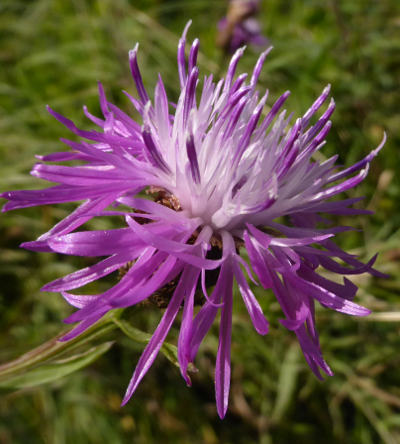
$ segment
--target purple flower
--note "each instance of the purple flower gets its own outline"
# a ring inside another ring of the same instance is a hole
[[[329,225],[328,215],[352,215],[369,213],[352,207],[361,198],[330,199],[358,184],[366,177],[370,161],[377,155],[384,142],[355,165],[342,169],[335,165],[337,155],[318,163],[312,155],[323,146],[331,125],[329,119],[335,107],[332,99],[318,120],[314,115],[329,97],[329,85],[305,114],[293,123],[282,107],[289,94],[285,92],[263,116],[268,91],[261,99],[255,87],[268,51],[262,53],[248,81],[246,73],[235,77],[235,71],[244,49],[239,49],[232,58],[225,78],[214,84],[212,75],[205,77],[201,87],[196,63],[199,41],[195,39],[186,62],[184,49],[188,25],[178,45],[178,65],[181,93],[176,106],[170,106],[161,77],[156,84],[153,102],[144,87],[137,62],[137,45],[130,53],[130,65],[139,100],[127,95],[143,119],[140,125],[107,100],[100,85],[100,102],[104,119],[94,117],[84,108],[85,113],[101,131],[84,131],[51,109],[50,113],[77,135],[89,141],[64,141],[73,150],[41,157],[41,161],[81,161],[73,166],[38,163],[31,174],[59,184],[48,189],[6,192],[1,196],[9,200],[4,210],[71,201],[85,201],[75,211],[36,241],[24,244],[26,248],[72,255],[107,257],[98,263],[47,284],[44,290],[61,292],[68,302],[79,309],[65,321],[78,324],[63,340],[74,338],[112,309],[131,306],[149,298],[156,292],[164,295],[167,307],[157,328],[139,361],[122,403],[128,401],[155,359],[181,307],[183,311],[178,343],[178,357],[182,375],[189,386],[188,365],[194,361],[200,344],[218,315],[221,321],[216,365],[215,386],[218,415],[223,418],[227,410],[230,380],[230,353],[232,321],[232,285],[236,281],[255,330],[264,336],[268,331],[268,323],[246,277],[274,293],[283,310],[282,325],[296,334],[307,362],[318,378],[333,373],[322,356],[315,324],[314,302],[348,315],[365,316],[370,311],[353,302],[357,287],[347,278],[340,284],[319,274],[320,269],[346,275],[368,272],[376,276],[382,275],[372,268],[375,257],[365,264],[339,248],[331,238],[351,227]],[[127,265],[132,264],[121,280],[104,293],[96,295],[77,295],[70,292]],[[71,232],[91,218],[105,215],[123,217],[126,223],[122,229]],[[195,297],[203,293],[203,305],[195,314]],[[137,195],[143,189],[153,196],[154,201]],[[241,257],[246,252],[249,264]]]
[[[255,16],[259,9],[259,1],[249,0],[233,0],[229,3],[227,15],[220,20],[218,24],[218,32],[217,41],[218,45],[224,48],[228,53],[232,54],[238,49],[244,45],[248,44],[262,47],[266,47],[268,43],[268,39],[262,35],[260,25]]]

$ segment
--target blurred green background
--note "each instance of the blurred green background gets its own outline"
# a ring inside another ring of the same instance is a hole
[[[0,401],[0,443],[187,443],[310,443],[395,444],[400,442],[400,297],[400,129],[400,3],[396,0],[264,0],[259,18],[262,30],[274,46],[262,73],[259,88],[270,88],[271,101],[288,89],[292,91],[286,107],[297,115],[304,113],[326,84],[330,82],[337,107],[323,156],[339,153],[341,163],[348,166],[377,146],[386,130],[389,139],[363,184],[347,195],[366,195],[363,206],[376,211],[372,217],[340,218],[341,225],[353,224],[364,231],[340,235],[337,243],[366,259],[379,251],[378,268],[392,276],[386,280],[377,280],[365,275],[352,280],[360,286],[357,301],[375,311],[368,319],[356,319],[318,308],[317,319],[324,355],[336,375],[321,384],[306,366],[294,336],[277,322],[282,315],[272,295],[256,290],[260,301],[271,322],[271,333],[265,337],[257,336],[240,301],[234,308],[232,356],[233,364],[230,406],[226,419],[220,422],[215,409],[213,377],[218,328],[215,324],[197,356],[198,373],[193,375],[193,388],[186,388],[177,368],[160,354],[127,407],[118,407],[144,344],[133,341],[116,328],[102,338],[115,341],[109,351],[83,370],[36,388],[2,391]],[[101,81],[110,100],[135,115],[122,91],[135,92],[129,73],[127,51],[140,41],[139,61],[146,86],[151,91],[161,71],[171,99],[177,99],[179,85],[175,60],[178,37],[189,17],[194,19],[188,39],[201,38],[200,66],[204,73],[224,73],[220,50],[215,47],[216,25],[225,12],[226,1],[186,0],[1,0],[0,11],[0,191],[44,186],[28,174],[35,156],[63,149],[58,138],[72,136],[44,110],[47,103],[85,129],[93,128],[80,111],[85,103],[94,114],[99,114],[96,81]],[[93,262],[50,254],[31,253],[18,248],[19,243],[34,239],[70,211],[74,204],[14,211],[0,216],[0,362],[8,361],[58,334],[64,327],[61,320],[73,311],[58,294],[40,293],[41,285]],[[161,315],[158,308],[144,307],[129,311],[127,321],[145,331],[152,333]],[[249,48],[239,66],[239,72],[249,71],[257,59],[257,50]],[[89,228],[107,227],[107,221],[95,220]],[[174,327],[168,340],[175,344],[179,326]],[[97,292],[108,285],[107,280],[90,289]]]

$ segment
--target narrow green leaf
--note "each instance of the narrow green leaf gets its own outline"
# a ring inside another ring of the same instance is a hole
[[[111,321],[120,315],[121,311],[116,310],[108,314],[79,336],[67,342],[61,342],[58,340],[68,332],[65,331],[41,345],[31,350],[14,360],[0,366],[0,380],[12,375],[14,375],[23,370],[27,370],[32,367],[56,357],[58,357],[68,351],[71,351],[87,343],[112,331],[117,326]]]
[[[282,364],[277,389],[277,397],[272,415],[273,421],[279,421],[282,417],[290,405],[295,388],[299,369],[298,363],[299,351],[299,347],[297,343],[293,343],[287,351]]]
[[[0,381],[0,388],[8,388],[17,389],[35,387],[42,384],[51,382],[59,379],[76,371],[85,367],[93,362],[103,354],[107,352],[114,343],[110,341],[97,346],[93,347],[86,351],[64,359],[41,365],[19,375],[12,375],[4,380]]]
[[[121,330],[124,334],[136,342],[141,343],[147,344],[153,336],[134,327],[127,322],[121,319],[114,318],[113,321]],[[169,361],[171,361],[174,365],[179,366],[178,362],[177,353],[177,347],[169,343],[164,343],[161,348],[161,351]]]

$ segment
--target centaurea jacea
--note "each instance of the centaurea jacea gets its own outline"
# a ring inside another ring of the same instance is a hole
[[[44,190],[5,192],[2,196],[10,200],[5,209],[80,200],[85,200],[81,206],[37,241],[25,244],[25,248],[82,256],[107,256],[99,262],[46,285],[44,290],[61,292],[68,302],[79,309],[65,321],[79,324],[62,339],[68,340],[80,334],[112,309],[131,306],[141,302],[174,283],[161,320],[137,365],[123,402],[127,402],[154,361],[178,313],[183,305],[178,345],[178,358],[183,378],[190,384],[188,368],[216,317],[220,314],[219,346],[217,351],[215,386],[218,415],[223,418],[228,407],[233,286],[235,280],[256,332],[265,335],[269,327],[260,305],[249,285],[246,275],[274,293],[285,315],[280,323],[296,334],[307,362],[318,378],[333,373],[322,356],[315,324],[315,300],[328,308],[351,315],[366,316],[370,311],[353,302],[357,287],[345,278],[341,285],[317,273],[322,269],[345,275],[368,273],[381,275],[372,268],[375,257],[365,264],[339,248],[331,238],[350,228],[339,226],[318,228],[327,219],[320,214],[364,214],[364,210],[351,208],[360,198],[331,201],[333,197],[357,185],[366,177],[369,164],[382,147],[384,142],[362,160],[347,169],[337,169],[335,156],[319,163],[312,155],[323,146],[331,126],[330,117],[335,108],[333,99],[314,125],[311,119],[329,97],[328,86],[305,114],[290,125],[291,117],[281,110],[289,94],[285,92],[264,116],[268,92],[260,98],[256,86],[268,50],[262,53],[248,82],[246,73],[235,78],[236,68],[245,48],[238,49],[232,58],[225,78],[215,83],[211,75],[204,78],[199,100],[198,40],[193,41],[187,62],[185,55],[186,28],[178,46],[178,69],[181,91],[173,112],[160,75],[152,102],[143,84],[137,61],[138,45],[130,53],[130,65],[139,98],[128,97],[142,117],[140,125],[107,100],[100,85],[100,102],[104,120],[93,116],[85,109],[86,114],[102,131],[81,131],[69,120],[49,108],[50,113],[77,135],[90,141],[65,141],[73,150],[42,157],[43,162],[79,160],[84,165],[66,166],[37,164],[31,174],[60,184]],[[68,293],[129,264],[130,268],[113,287],[100,295],[78,295]],[[93,217],[122,215],[127,223],[122,229],[72,232]],[[195,297],[200,290],[204,296],[204,303],[196,314]],[[136,194],[145,190],[160,197],[152,201]],[[249,258],[249,264],[239,254],[245,249]]]

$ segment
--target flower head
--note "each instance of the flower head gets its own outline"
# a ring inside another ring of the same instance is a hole
[[[232,54],[238,49],[244,45],[249,44],[262,47],[266,47],[268,43],[268,39],[263,36],[261,32],[261,28],[259,23],[255,17],[259,10],[259,6],[260,1],[254,0],[230,0],[228,8],[227,15],[220,20],[218,24],[218,29],[217,44],[223,48],[229,53]]]
[[[348,279],[339,284],[319,274],[321,269],[344,275],[367,273],[381,275],[372,268],[375,257],[365,264],[339,248],[331,238],[350,227],[327,225],[327,215],[366,213],[351,206],[360,198],[330,199],[357,185],[366,177],[370,161],[377,155],[384,142],[355,165],[342,169],[335,165],[337,155],[322,162],[313,159],[313,154],[323,146],[331,125],[329,120],[335,106],[332,99],[322,115],[312,123],[313,116],[329,98],[328,86],[305,114],[293,123],[282,107],[289,94],[285,92],[264,115],[268,92],[260,98],[256,84],[269,49],[261,54],[249,79],[246,73],[235,77],[236,68],[244,49],[238,49],[232,58],[225,78],[215,83],[211,75],[200,82],[196,61],[200,41],[194,40],[187,61],[185,55],[186,28],[178,46],[178,68],[181,90],[176,106],[170,106],[161,77],[156,85],[152,102],[143,84],[137,61],[138,46],[129,53],[131,71],[140,99],[128,96],[143,120],[139,124],[107,100],[100,85],[100,103],[104,118],[93,117],[85,107],[85,113],[101,130],[84,131],[77,128],[72,122],[49,108],[50,113],[86,142],[64,141],[72,150],[41,157],[42,162],[81,161],[71,166],[38,163],[31,174],[59,184],[43,190],[5,192],[2,196],[8,199],[5,210],[45,204],[85,200],[76,210],[36,241],[24,244],[25,248],[82,256],[105,256],[100,262],[45,285],[44,290],[61,292],[68,302],[79,309],[65,321],[79,324],[62,339],[67,340],[81,333],[111,309],[135,305],[159,291],[166,296],[166,311],[139,361],[124,399],[126,403],[153,362],[182,306],[183,310],[178,345],[178,356],[182,374],[189,385],[188,365],[194,361],[198,348],[219,313],[221,319],[215,381],[217,409],[221,418],[226,414],[229,391],[233,285],[236,281],[254,327],[262,336],[268,332],[268,322],[247,281],[246,274],[257,284],[273,291],[283,311],[282,325],[296,334],[307,362],[318,378],[333,373],[322,356],[315,324],[314,305],[316,301],[325,307],[351,315],[366,316],[370,311],[352,301],[358,288]],[[69,293],[128,264],[132,264],[118,283],[100,295],[79,295]],[[72,232],[91,218],[105,215],[123,217],[124,227],[112,230]],[[195,296],[203,293],[202,308],[195,314]],[[146,189],[153,200],[137,195]],[[248,254],[249,264],[240,256],[244,250]]]

